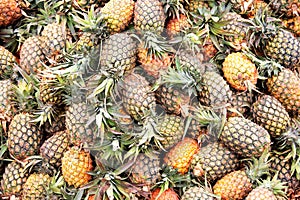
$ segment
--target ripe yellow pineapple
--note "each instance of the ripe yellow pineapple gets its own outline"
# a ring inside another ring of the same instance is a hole
[[[191,26],[186,15],[182,14],[180,14],[179,18],[175,18],[168,21],[167,22],[166,27],[168,36],[171,38],[182,35],[184,33],[183,31]]]
[[[18,0],[1,0],[0,5],[0,27],[7,26],[11,24],[17,20],[22,16],[20,5],[19,6]]]
[[[178,195],[174,190],[175,189],[169,188],[167,189],[161,193],[160,194],[161,189],[159,188],[155,189],[151,194],[151,199],[149,200],[179,200],[179,196]]]
[[[12,78],[12,76],[14,72],[14,65],[17,64],[17,61],[15,56],[9,51],[2,46],[0,46],[0,76],[3,80],[4,79]]]
[[[168,151],[164,158],[164,162],[169,166],[170,166],[178,171],[179,173],[184,174],[188,172],[194,153],[195,155],[199,150],[199,146],[196,140],[189,138],[185,138],[179,142]]]
[[[227,56],[226,57],[222,65],[223,66],[222,68],[224,75],[225,78],[230,85],[232,87],[238,90],[247,90],[256,85],[258,78],[258,71],[255,65],[245,54],[240,52],[235,52],[237,53],[232,53]]]
[[[93,170],[93,166],[91,156],[89,152],[83,149],[79,149],[78,147],[74,146],[69,149],[69,150],[65,152],[62,158],[62,174],[65,180],[70,186],[72,185],[76,188],[78,188],[86,184],[92,179],[91,175],[87,173]]]
[[[101,13],[103,16],[105,21],[106,21],[108,28],[108,30],[111,34],[118,33],[125,30],[133,18],[134,6],[135,2],[132,0],[111,0],[101,9]]]

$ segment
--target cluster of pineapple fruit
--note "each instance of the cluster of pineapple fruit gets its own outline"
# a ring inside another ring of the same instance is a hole
[[[300,194],[300,63],[299,26],[300,2],[296,0],[255,0],[251,1],[221,0],[51,0],[38,1],[30,0],[1,0],[0,5],[0,115],[1,122],[0,155],[0,199],[7,199],[141,199],[163,200],[234,199],[300,199]]]

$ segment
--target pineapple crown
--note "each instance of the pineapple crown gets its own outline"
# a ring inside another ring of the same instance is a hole
[[[269,165],[268,163],[270,162],[269,155],[270,157],[269,150],[270,149],[266,149],[263,153],[258,159],[254,157],[251,159],[249,160],[248,158],[246,165],[246,172],[251,181],[255,183],[261,178],[265,175],[269,175]]]
[[[264,188],[268,189],[274,193],[274,195],[279,196],[286,198],[285,190],[287,189],[286,183],[279,180],[278,177],[278,171],[273,177],[269,176],[266,179],[262,180],[257,180],[258,187],[263,188]]]

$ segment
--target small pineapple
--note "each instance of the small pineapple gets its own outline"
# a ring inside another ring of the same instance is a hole
[[[247,90],[256,85],[258,78],[258,71],[255,65],[245,54],[240,52],[235,52],[237,53],[232,53],[227,56],[226,57],[222,65],[222,69],[225,78],[230,85],[232,87],[236,89],[237,90]]]
[[[149,186],[153,186],[156,182],[158,180],[162,177],[161,176],[159,172],[160,168],[160,161],[158,156],[154,154],[149,155],[143,154],[145,153],[140,153],[136,159],[135,163],[132,168],[131,171],[132,176],[132,180],[134,183],[145,184]]]
[[[194,153],[195,155],[199,150],[199,146],[196,140],[189,138],[186,137],[181,141],[171,148],[164,158],[164,162],[169,166],[170,166],[178,171],[179,173],[184,174],[188,172]]]
[[[279,75],[274,75],[271,77],[267,79],[267,89],[273,97],[275,97],[285,108],[292,116],[296,116],[300,114],[300,80],[296,73],[288,69],[283,69],[282,71],[277,74]]]
[[[203,179],[207,178],[207,180],[212,181],[216,180],[235,170],[237,170],[239,166],[239,161],[237,155],[233,152],[228,149],[221,143],[217,142],[213,142],[208,144],[207,146],[201,148],[198,153],[194,155],[191,164],[191,169],[193,170],[193,174],[197,177],[199,177]]]
[[[17,159],[21,160],[26,158],[29,156],[35,155],[39,148],[41,137],[42,137],[40,131],[38,127],[35,123],[32,122],[33,118],[32,114],[26,113],[21,113],[14,116],[9,127],[7,144],[10,154],[16,158]]]
[[[119,33],[125,30],[133,18],[134,8],[135,2],[132,0],[110,0],[101,10],[101,14],[103,15],[104,19],[106,22],[108,27],[108,31],[112,34]]]
[[[228,147],[232,151],[243,157],[249,158],[253,157],[257,157],[261,156],[264,151],[270,148],[271,143],[270,134],[264,128],[253,122],[248,119],[241,117],[230,117],[225,124],[222,132],[220,136],[220,141]]]
[[[205,200],[215,200],[215,195],[208,189],[203,188],[205,187],[197,186],[193,186],[184,191],[184,192],[181,198],[181,200],[200,200],[198,199]]]
[[[259,159],[253,158],[251,162],[249,162],[246,169],[237,170],[229,173],[217,181],[213,187],[214,194],[219,196],[223,199],[240,200],[244,199],[252,190],[254,185],[263,175],[267,174],[269,169],[267,164],[268,160],[268,154],[263,154]]]
[[[187,1],[185,8],[188,12],[193,13],[197,12],[198,10],[199,9],[204,7],[205,8],[209,8],[209,6],[208,2],[200,0],[189,0],[191,1]]]
[[[86,151],[75,146],[74,146],[69,149],[69,150],[65,152],[62,158],[62,174],[65,180],[70,186],[72,185],[76,188],[80,187],[86,184],[92,179],[91,175],[87,173],[93,170],[93,166],[91,157],[90,153]]]
[[[159,35],[160,34],[162,33],[164,28],[166,16],[165,15],[163,5],[161,1],[157,0],[138,0],[135,2],[134,17],[134,25],[135,29],[139,32],[150,31],[155,33]]]
[[[253,103],[253,115],[256,122],[258,124],[265,128],[270,134],[273,137],[278,137],[284,132],[285,132],[290,123],[290,119],[289,115],[285,109],[282,105],[276,98],[269,95],[264,95],[259,97],[257,101]]]
[[[24,182],[23,188],[22,199],[26,200],[37,199],[45,199],[47,196],[47,190],[50,184],[51,180],[51,179],[49,175],[45,173],[34,173],[30,175],[25,183]]]
[[[170,19],[166,24],[166,30],[169,38],[171,38],[171,39],[175,37],[183,35],[184,33],[183,31],[191,26],[186,15],[182,14],[180,14],[179,18]]]
[[[51,165],[58,167],[61,165],[61,158],[63,157],[63,153],[68,149],[69,145],[69,133],[68,135],[67,131],[61,131],[56,133],[45,141],[40,148],[40,154],[45,160],[45,161]]]
[[[13,78],[12,76],[14,73],[14,68],[17,63],[16,57],[9,51],[2,46],[0,46],[0,78],[2,79],[6,79]]]
[[[141,121],[143,117],[145,117],[147,113],[155,110],[155,97],[154,93],[151,88],[148,81],[142,76],[138,74],[133,71],[129,74],[125,76],[123,80],[119,85],[121,97],[124,105],[125,110],[137,121]]]
[[[0,5],[0,27],[4,27],[10,25],[20,18],[22,15],[20,6],[18,0],[1,0]]]
[[[158,188],[156,189],[151,193],[151,197],[150,200],[179,200],[179,196],[178,195],[174,190],[175,189],[169,188],[165,190],[161,193],[160,194],[161,190],[162,189]]]
[[[34,73],[38,73],[43,70],[44,66],[43,67],[44,62],[45,64],[46,58],[43,52],[45,47],[45,45],[41,36],[34,36],[27,38],[24,42],[21,47],[20,54],[20,65],[23,70],[29,74]]]
[[[29,175],[24,166],[25,163],[21,163],[17,161],[13,161],[6,166],[4,174],[1,182],[2,190],[4,194],[5,195],[20,194],[23,188],[23,185],[26,181]]]
[[[112,75],[113,75],[117,77],[121,76],[120,77],[124,75],[124,73],[129,71],[135,67],[137,49],[136,45],[134,41],[128,34],[124,33],[119,33],[112,35],[107,39],[104,42],[101,53],[100,54],[100,64],[101,68],[105,70]]]

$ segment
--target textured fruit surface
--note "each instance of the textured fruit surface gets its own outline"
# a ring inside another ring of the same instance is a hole
[[[27,180],[23,187],[23,190],[22,199],[26,200],[37,199],[45,199],[47,196],[47,190],[51,181],[51,179],[49,175],[44,173],[34,173],[30,175]]]
[[[211,195],[213,195],[212,192],[206,190],[202,187],[195,186],[188,188],[183,194],[180,200],[212,200],[216,199]]]
[[[268,200],[266,199],[271,200],[277,200],[277,199],[274,193],[270,190],[266,188],[263,188],[259,187],[254,189],[248,194],[248,195],[245,200]]]
[[[170,188],[164,191],[160,194],[160,188],[158,188],[154,190],[151,195],[151,199],[149,200],[179,200],[179,197],[177,193],[172,189],[170,189]]]

